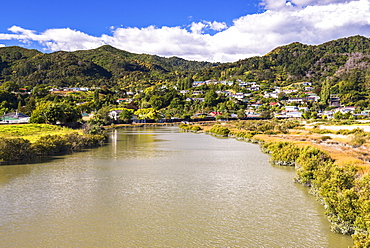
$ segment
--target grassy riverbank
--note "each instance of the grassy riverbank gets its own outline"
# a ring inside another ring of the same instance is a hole
[[[219,123],[215,125],[180,125],[184,130],[197,132],[201,131],[221,136],[233,137],[251,142],[257,142],[261,144],[261,149],[270,154],[272,163],[284,166],[295,166],[296,170],[295,181],[309,187],[310,191],[324,206],[333,231],[352,236],[355,247],[370,247],[370,158],[370,144],[369,140],[370,134],[357,127],[349,126],[341,126],[341,129],[332,130],[327,126],[319,126],[315,124],[308,124],[295,121],[282,121],[273,120],[269,121],[243,121]]]
[[[67,128],[44,124],[26,124],[22,125],[8,125],[0,126],[0,164],[11,164],[31,161],[38,157],[43,157],[47,156],[64,154],[71,151],[75,151],[90,147],[98,146],[102,144],[106,141],[106,137],[102,135],[83,134],[82,130],[77,131]]]

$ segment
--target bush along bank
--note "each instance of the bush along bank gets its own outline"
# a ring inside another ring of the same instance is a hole
[[[274,164],[282,166],[294,166],[296,170],[296,174],[295,181],[304,185],[310,188],[310,192],[317,197],[318,201],[322,203],[326,210],[326,214],[334,232],[352,236],[354,243],[354,247],[370,247],[370,174],[363,175],[356,166],[352,164],[348,164],[344,166],[338,166],[335,162],[328,154],[317,148],[309,145],[302,146],[291,142],[282,141],[266,142],[254,139],[254,135],[261,132],[258,130],[242,130],[232,131],[226,127],[219,125],[215,125],[207,131],[214,135],[233,137],[255,143],[261,144],[261,150],[271,155],[270,161]]]
[[[291,142],[270,142],[262,145],[262,150],[271,154],[271,163],[282,165],[295,166],[296,170],[296,176],[295,181],[310,187],[310,190],[324,206],[326,210],[326,214],[332,226],[332,231],[352,236],[354,243],[354,247],[370,247],[370,175],[361,175],[357,167],[353,165],[339,166],[324,152],[312,146],[298,146]]]
[[[181,124],[180,123],[179,127],[181,130],[191,132],[198,132],[202,130],[202,129],[199,125],[183,124],[185,123]]]
[[[28,140],[23,138],[4,138],[0,140],[0,163],[5,164],[18,163],[30,161],[38,157],[41,157],[55,155],[60,155],[68,153],[68,152],[81,150],[85,148],[100,146],[107,141],[107,136],[100,134],[86,134],[82,135],[77,133],[73,133],[65,135],[48,135],[40,137],[38,140],[32,143]]]

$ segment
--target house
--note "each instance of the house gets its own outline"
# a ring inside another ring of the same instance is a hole
[[[222,115],[222,113],[220,112],[214,111],[212,112],[211,112],[207,115],[214,117],[219,116],[217,115]]]
[[[361,114],[361,115],[370,116],[370,110],[366,109],[362,111]]]
[[[275,114],[275,117],[278,118],[301,118],[302,116],[302,112],[297,111],[287,112],[289,111],[284,111],[281,113]]]
[[[186,101],[191,102],[189,101],[194,101],[203,102],[204,100],[204,98],[186,98]]]
[[[116,100],[117,103],[128,102],[126,103],[130,103],[134,100],[130,98],[120,98]]]
[[[206,84],[209,85],[214,84],[218,84],[218,81],[214,79],[209,80],[205,81]]]
[[[260,118],[261,116],[261,114],[260,113],[256,113],[256,112],[250,110],[246,110],[245,113],[246,117],[251,118]]]
[[[194,90],[193,95],[198,95],[205,94],[205,92],[203,91],[195,91]]]
[[[29,122],[30,117],[22,113],[15,112],[12,113],[4,114],[4,115],[0,117],[0,123],[14,124],[18,124],[27,123]]]
[[[349,107],[338,108],[337,111],[339,111],[343,114],[350,112],[348,113],[354,113],[356,109],[356,107],[352,106],[347,106]]]
[[[301,118],[302,116],[302,112],[287,112],[286,115],[288,118]]]
[[[235,83],[232,81],[221,81],[221,84],[229,86],[231,86]]]
[[[253,107],[256,109],[257,109],[264,104],[258,103],[252,103],[248,106]]]
[[[205,82],[203,81],[195,81],[197,82],[193,82],[192,85],[193,87],[197,87],[205,84]]]
[[[332,119],[334,117],[334,113],[336,112],[332,111],[323,111],[321,115],[321,116],[325,116],[329,119]]]
[[[340,107],[340,99],[337,94],[331,94],[329,100],[330,106],[335,107]]]
[[[296,106],[285,106],[285,110],[288,112],[296,112],[300,109]]]
[[[308,111],[310,109],[307,107],[298,107],[299,111],[304,112]]]
[[[228,95],[231,97],[241,100],[245,97],[244,93],[239,92],[234,94]]]
[[[278,94],[280,93],[276,92],[273,92],[269,93],[267,91],[264,95],[264,98],[278,98]]]

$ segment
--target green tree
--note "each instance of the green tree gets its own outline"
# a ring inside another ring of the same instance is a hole
[[[132,109],[123,108],[122,111],[119,116],[121,120],[127,121],[131,120],[132,116],[133,118],[134,110]]]
[[[0,86],[0,90],[4,90],[10,92],[15,92],[19,90],[19,85],[16,83],[12,81],[8,81],[4,83]]]
[[[205,94],[204,102],[203,102],[205,107],[206,106],[212,107],[217,105],[217,95],[214,90],[210,90]]]
[[[51,123],[49,124],[65,123],[76,122],[81,116],[77,109],[68,104],[64,103],[59,103],[48,102],[39,104],[36,108],[32,113],[30,120],[31,123]]]
[[[156,110],[153,108],[147,108],[143,109],[138,109],[134,114],[138,116],[139,119],[150,119],[157,120],[161,118],[161,116],[158,110]]]
[[[326,107],[329,103],[330,93],[330,82],[327,80],[325,80],[322,85],[321,89],[320,98],[320,102],[326,105]]]

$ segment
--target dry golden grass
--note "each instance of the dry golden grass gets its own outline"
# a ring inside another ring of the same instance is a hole
[[[364,161],[359,158],[360,154],[354,148],[338,146],[331,147],[316,142],[322,135],[317,134],[307,135],[297,135],[297,132],[294,132],[294,135],[290,134],[278,135],[271,135],[259,134],[254,136],[254,138],[268,142],[289,141],[294,143],[299,146],[304,146],[308,145],[313,146],[321,150],[326,152],[339,166],[343,166],[348,164],[352,164],[358,166],[362,172],[366,173],[370,173],[370,163]],[[341,142],[346,143],[348,139],[342,138]]]

